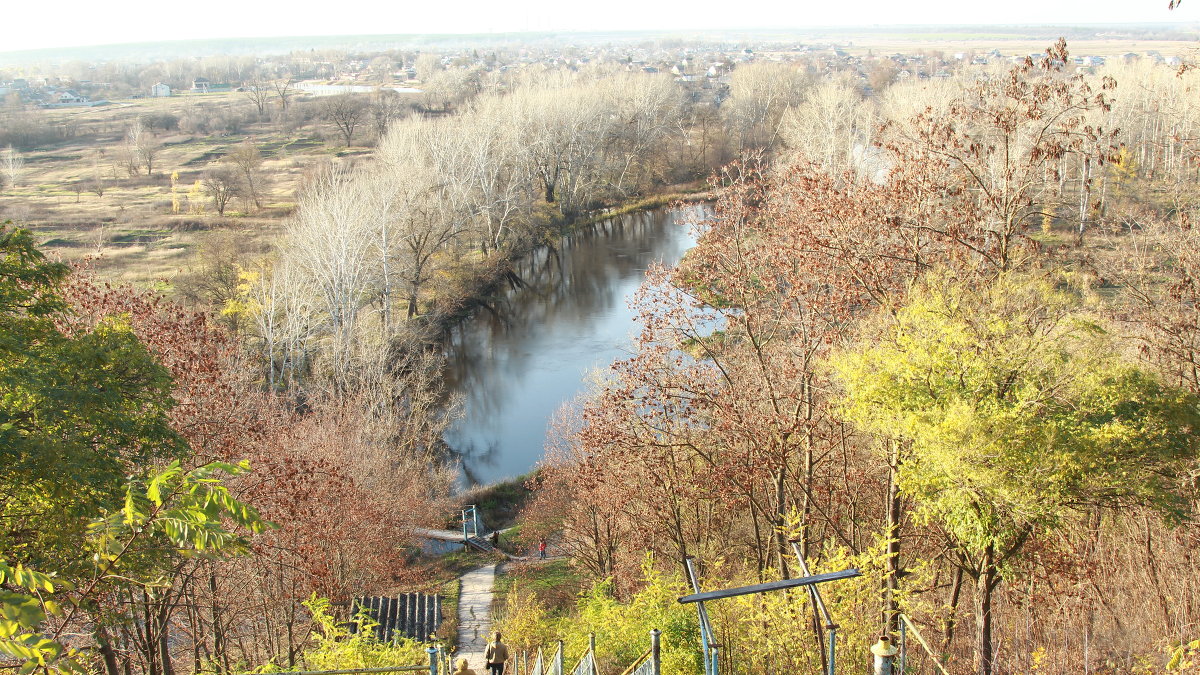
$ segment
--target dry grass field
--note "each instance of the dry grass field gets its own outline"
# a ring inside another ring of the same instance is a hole
[[[368,149],[341,147],[318,122],[282,124],[271,120],[257,121],[254,107],[244,94],[233,92],[120,101],[98,107],[31,110],[26,115],[44,116],[38,121],[72,130],[69,140],[22,153],[25,166],[18,184],[0,188],[0,219],[30,226],[40,236],[47,251],[66,260],[90,259],[93,267],[106,278],[146,285],[169,286],[171,279],[191,263],[196,245],[212,231],[234,231],[248,248],[264,248],[294,208],[299,184],[307,169],[332,157],[365,154]],[[245,141],[253,144],[262,153],[260,207],[239,198],[231,202],[222,218],[197,184],[208,169],[220,165],[225,155]],[[180,121],[178,129],[151,128],[156,148],[152,172],[131,175],[122,163],[126,130],[139,116],[148,121],[165,115]],[[187,119],[248,118],[250,123],[235,123],[233,130],[194,132],[184,131]]]

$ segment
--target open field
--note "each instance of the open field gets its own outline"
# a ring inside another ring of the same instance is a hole
[[[188,265],[197,242],[210,230],[236,230],[249,249],[260,248],[280,230],[282,219],[294,210],[298,183],[309,168],[330,158],[365,154],[367,150],[325,141],[325,131],[318,123],[300,124],[257,119],[253,105],[243,93],[229,93],[117,101],[105,106],[26,111],[25,115],[43,116],[40,122],[67,130],[68,140],[23,152],[24,171],[18,184],[0,189],[0,219],[30,225],[42,238],[48,251],[67,260],[94,258],[92,265],[107,278],[160,286]],[[233,200],[221,218],[198,184],[207,169],[220,165],[222,158],[244,141],[254,144],[262,155],[259,208],[243,199]],[[150,175],[143,168],[135,176],[123,164],[126,128],[138,117],[148,121],[156,150]]]

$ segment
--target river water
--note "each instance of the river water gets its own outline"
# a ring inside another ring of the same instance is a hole
[[[494,312],[481,310],[454,330],[448,346],[447,382],[452,390],[465,396],[465,416],[446,433],[446,441],[462,458],[467,483],[487,483],[528,472],[543,457],[548,424],[559,408],[585,389],[589,373],[628,355],[637,326],[629,302],[652,262],[674,265],[695,242],[686,220],[702,214],[702,206],[680,210],[664,209],[614,218],[570,237],[556,253],[542,248],[518,266],[517,273],[528,286],[506,292],[492,306]]]

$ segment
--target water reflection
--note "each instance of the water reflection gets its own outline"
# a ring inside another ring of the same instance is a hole
[[[627,354],[636,326],[628,302],[652,261],[673,265],[695,241],[684,222],[702,207],[683,211],[663,210],[620,217],[573,236],[555,252],[544,248],[520,263],[516,271],[528,287],[508,291],[486,311],[480,311],[454,331],[448,347],[447,383],[465,396],[465,417],[446,434],[446,442],[463,457],[465,477],[471,482],[488,482],[526,472],[542,457],[548,421],[561,405],[582,390],[585,374]]]

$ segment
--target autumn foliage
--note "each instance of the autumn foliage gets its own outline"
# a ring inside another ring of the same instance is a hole
[[[666,562],[695,555],[707,588],[796,575],[788,540],[795,540],[816,570],[858,565],[871,580],[826,590],[845,604],[846,646],[853,660],[904,614],[921,626],[934,651],[908,661],[925,673],[935,658],[955,672],[1076,672],[1085,643],[1092,667],[1122,672],[1167,658],[1173,648],[1161,635],[1189,635],[1188,601],[1152,591],[1178,584],[1194,599],[1181,542],[1193,538],[1195,466],[1193,237],[1104,239],[1106,246],[1140,250],[1145,267],[1119,265],[1127,285],[1112,292],[1096,290],[1119,274],[1085,244],[1105,235],[1097,193],[1120,156],[1118,129],[1108,125],[1117,83],[1064,72],[1070,57],[1061,41],[1044,56],[964,87],[939,104],[881,125],[873,146],[840,172],[797,155],[788,161],[751,158],[727,167],[714,181],[721,195],[709,216],[696,224],[700,241],[677,269],[652,269],[637,302],[641,328],[632,357],[616,363],[564,430],[528,516],[537,528],[561,527],[563,542],[590,575],[615,578],[618,592],[637,593],[643,550]],[[785,669],[820,667],[822,627],[803,597],[793,597],[791,622],[771,617],[773,598],[719,609],[717,634]],[[1068,247],[1044,236],[1047,218],[1067,234]],[[1165,282],[1150,271],[1168,259],[1173,270]],[[735,672],[763,672],[745,662]]]

